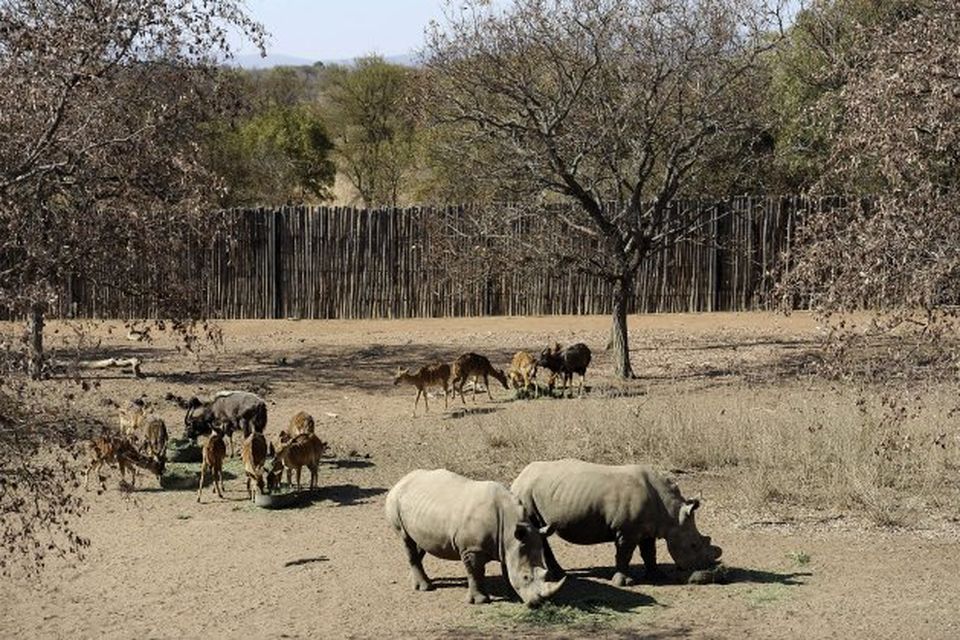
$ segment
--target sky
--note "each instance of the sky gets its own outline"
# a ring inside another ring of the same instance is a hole
[[[425,28],[431,19],[440,19],[442,15],[442,0],[246,0],[250,15],[261,22],[272,35],[272,41],[268,46],[268,53],[300,57],[314,61],[350,59],[372,53],[389,56],[409,53],[423,45]],[[254,54],[256,49],[247,44],[238,50],[239,55]]]
[[[373,53],[387,57],[410,54],[424,43],[424,30],[432,19],[442,21],[444,0],[245,0],[250,15],[262,23],[272,35],[267,54],[298,57],[311,61],[342,61]],[[258,51],[245,42],[236,51],[239,56],[253,56]],[[786,0],[791,15],[803,0]],[[508,6],[510,0],[492,0],[495,6]]]

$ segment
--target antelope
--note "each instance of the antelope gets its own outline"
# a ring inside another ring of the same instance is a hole
[[[98,474],[103,464],[117,465],[120,471],[121,481],[125,481],[126,471],[129,467],[131,474],[131,487],[135,487],[136,479],[136,467],[147,469],[156,475],[159,483],[165,468],[165,458],[145,456],[138,451],[126,437],[107,434],[103,434],[90,441],[91,461],[86,473],[85,482],[85,489],[89,488],[90,473],[96,468],[102,489],[106,489],[104,478]]]
[[[415,386],[418,391],[412,416],[416,417],[416,410],[419,400],[422,394],[425,402],[425,412],[429,412],[427,396],[427,387],[442,387],[444,391],[445,410],[448,406],[448,392],[451,368],[448,364],[442,363],[422,366],[416,373],[411,374],[408,369],[398,369],[394,379],[394,384],[398,385],[402,382]]]
[[[306,412],[300,411],[291,418],[288,432],[292,437],[303,433],[314,433],[315,429],[315,422],[313,417]]]
[[[143,449],[147,450],[156,458],[166,458],[166,447],[168,439],[168,435],[165,422],[157,416],[149,416],[144,420],[145,440]]]
[[[321,457],[328,445],[314,434],[308,434],[297,435],[285,446],[277,451],[271,470],[268,475],[268,490],[275,487],[279,484],[283,468],[287,468],[288,484],[290,484],[290,474],[292,470],[296,470],[296,479],[297,489],[301,489],[301,471],[303,466],[307,466],[311,473],[310,484],[310,489],[316,488],[318,467]]]
[[[526,351],[518,351],[512,358],[508,376],[514,388],[529,391],[533,378],[535,378],[537,373],[537,360],[533,355]],[[539,388],[534,384],[534,389],[539,393]]]
[[[217,428],[213,428],[210,436],[204,445],[202,451],[202,459],[199,486],[197,496],[197,503],[201,502],[201,497],[204,480],[204,471],[209,467],[213,480],[213,484],[218,496],[222,499],[223,495],[222,468],[224,459],[226,455],[226,445],[224,441],[223,432]]]
[[[132,400],[118,409],[119,417],[120,430],[123,435],[131,435],[137,432],[143,424],[147,416],[147,407],[144,398],[140,397]]]
[[[452,385],[454,396],[459,392],[463,403],[465,404],[465,398],[463,392],[463,386],[468,377],[472,376],[474,384],[473,395],[476,402],[477,385],[479,377],[482,375],[489,399],[493,400],[490,390],[488,376],[492,375],[503,385],[504,389],[509,389],[506,376],[502,370],[494,368],[486,357],[475,353],[467,353],[458,357],[453,366],[453,381]]]
[[[264,494],[264,467],[267,455],[267,441],[263,434],[254,432],[245,439],[242,448],[241,455],[245,471],[248,499],[254,499],[255,494],[251,492],[251,481],[255,481],[256,493]]]

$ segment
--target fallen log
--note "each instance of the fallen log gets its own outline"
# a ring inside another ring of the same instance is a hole
[[[123,371],[130,371],[137,378],[143,377],[141,370],[142,359],[131,356],[130,358],[109,358],[97,360],[83,360],[70,362],[60,361],[54,361],[54,366],[61,369],[66,369],[73,367],[84,369],[100,369],[119,368]]]

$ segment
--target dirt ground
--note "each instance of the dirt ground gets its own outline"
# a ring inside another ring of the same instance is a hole
[[[425,567],[439,588],[426,594],[412,590],[401,545],[384,521],[383,502],[387,489],[410,469],[442,466],[508,483],[527,460],[504,459],[512,449],[495,447],[500,428],[537,430],[546,418],[560,434],[567,419],[579,414],[616,415],[611,407],[631,408],[639,426],[651,412],[717,401],[735,402],[764,385],[776,385],[776,394],[800,393],[807,380],[770,381],[771,373],[783,369],[802,372],[804,355],[822,333],[808,315],[714,314],[630,317],[631,351],[639,379],[626,385],[612,380],[610,354],[604,351],[609,321],[606,317],[487,318],[378,321],[249,321],[224,323],[224,347],[198,360],[177,351],[174,339],[158,335],[152,344],[130,342],[119,322],[96,327],[102,343],[87,348],[89,357],[140,356],[146,379],[94,372],[100,386],[77,400],[115,420],[105,398],[122,401],[145,393],[177,434],[183,411],[161,399],[168,392],[187,396],[234,388],[256,391],[269,400],[269,434],[283,428],[295,412],[306,409],[316,417],[318,434],[331,443],[332,454],[320,468],[320,490],[307,507],[270,511],[250,505],[240,478],[228,479],[224,501],[207,490],[200,505],[193,491],[161,491],[149,476],[134,493],[119,492],[116,471],[108,473],[107,492],[86,494],[90,508],[79,528],[93,543],[84,560],[54,563],[38,579],[18,577],[0,582],[0,638],[34,638],[581,637],[960,638],[960,526],[948,516],[906,529],[878,528],[855,513],[811,510],[783,520],[744,506],[737,469],[685,472],[677,478],[685,496],[704,495],[698,526],[722,546],[731,581],[721,585],[686,585],[674,580],[625,588],[611,586],[613,546],[576,547],[556,540],[556,556],[573,574],[554,603],[534,613],[507,599],[497,566],[488,565],[488,583],[496,601],[480,606],[465,604],[465,572],[460,564],[427,558]],[[431,397],[430,414],[411,417],[415,390],[391,384],[394,370],[475,350],[504,366],[516,349],[538,350],[551,342],[584,341],[593,348],[595,361],[588,375],[589,393],[582,399],[520,401],[499,387],[466,408],[457,400],[445,411],[442,396]],[[551,450],[577,456],[581,435],[551,443]],[[50,342],[69,341],[70,331],[61,326]],[[70,382],[53,382],[51,388],[67,394]],[[660,556],[670,571],[669,557],[661,543]]]

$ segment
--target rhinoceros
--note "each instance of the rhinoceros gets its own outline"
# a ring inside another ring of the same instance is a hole
[[[571,459],[530,463],[513,482],[511,490],[537,525],[550,525],[562,539],[574,544],[589,545],[613,541],[616,546],[614,584],[621,586],[635,583],[629,574],[629,564],[635,548],[639,546],[648,577],[659,576],[656,560],[656,538],[665,538],[669,552],[678,568],[696,570],[714,566],[723,551],[697,530],[694,517],[700,501],[684,499],[673,482],[645,467],[636,465],[608,466]],[[544,554],[551,577],[563,575],[563,571],[546,542]]]
[[[405,548],[416,590],[429,590],[433,587],[421,564],[425,553],[447,560],[461,560],[466,567],[469,593],[467,603],[488,603],[489,597],[482,586],[486,562],[500,561],[505,576],[515,591],[528,606],[536,606],[554,594],[562,586],[563,579],[547,583],[543,555],[544,537],[549,531],[539,529],[532,524],[516,498],[502,484],[488,481],[474,481],[444,469],[412,471],[397,482],[387,495],[385,505],[387,520],[399,535]]]

